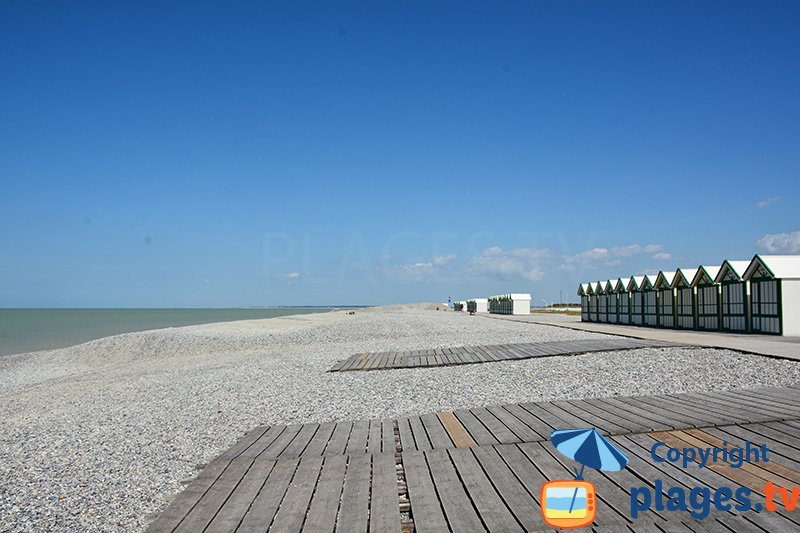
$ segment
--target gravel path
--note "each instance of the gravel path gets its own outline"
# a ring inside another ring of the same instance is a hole
[[[611,395],[646,394],[800,384],[800,364],[721,350],[699,349],[653,349],[448,367],[349,373],[326,373],[333,362],[363,351],[393,351],[452,346],[579,339],[601,335],[541,325],[495,320],[455,313],[401,307],[359,311],[353,317],[340,312],[176,328],[116,336],[56,351],[0,359],[0,530],[141,530],[203,464],[233,444],[242,434],[260,424],[328,421],[333,419],[385,417],[501,403]]]

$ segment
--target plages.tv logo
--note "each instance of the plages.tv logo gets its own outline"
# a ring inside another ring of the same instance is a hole
[[[562,529],[569,529],[586,527],[594,521],[597,510],[597,499],[593,484],[583,479],[584,470],[587,466],[596,470],[617,471],[624,469],[630,459],[612,443],[599,434],[595,428],[579,429],[556,430],[551,435],[551,442],[560,453],[582,465],[579,472],[575,467],[575,478],[571,480],[554,480],[546,482],[542,485],[540,496],[540,505],[543,519],[549,526]]]

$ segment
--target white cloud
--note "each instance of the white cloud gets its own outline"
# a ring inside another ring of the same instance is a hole
[[[758,247],[765,250],[770,253],[784,253],[795,254],[800,253],[800,231],[789,233],[769,234],[764,236],[755,243]]]
[[[563,264],[557,269],[563,271],[574,271],[576,265],[585,268],[593,268],[597,266],[619,266],[622,262],[622,258],[627,258],[642,254],[647,254],[652,255],[652,258],[658,260],[671,259],[671,254],[663,251],[663,245],[659,244],[648,244],[646,245],[634,244],[610,248],[597,247],[575,255],[563,257]]]
[[[511,280],[515,279],[531,281],[539,281],[544,277],[546,265],[552,254],[547,249],[520,248],[505,250],[499,247],[490,247],[485,250],[481,256],[473,257],[466,262],[468,273],[490,276],[502,280]]]
[[[434,257],[433,262],[434,265],[441,266],[445,265],[455,260],[457,256],[453,254],[449,254],[447,255]]]
[[[277,276],[280,278],[287,279],[297,279],[301,277],[301,274],[298,272],[291,272],[283,274]]]
[[[763,209],[779,201],[783,197],[779,196],[774,196],[776,197],[771,197],[767,199],[758,201],[754,204],[757,209]]]

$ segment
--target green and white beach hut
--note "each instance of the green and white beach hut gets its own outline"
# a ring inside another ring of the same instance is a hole
[[[582,283],[579,286],[577,294],[581,297],[581,321],[589,321],[589,301],[588,290],[589,284]]]
[[[692,284],[694,277],[699,269],[693,268],[688,269],[678,268],[673,279],[672,285],[676,292],[676,328],[681,329],[694,329],[696,326],[696,291]]]
[[[643,325],[654,327],[658,325],[657,304],[657,300],[658,292],[655,287],[656,275],[649,274],[644,276],[643,282],[641,286],[643,302]]]
[[[715,278],[715,282],[720,284],[721,297],[720,302],[721,330],[748,332],[748,299],[749,295],[748,284],[742,277],[751,262],[747,261],[733,261],[725,260],[721,266],[720,270]]]
[[[593,322],[597,322],[598,300],[597,294],[595,292],[595,285],[589,282],[587,290],[587,294],[589,297],[589,312],[588,321]]]
[[[696,329],[701,330],[718,330],[720,327],[720,289],[718,284],[714,281],[720,269],[720,266],[707,266],[701,265],[698,269],[696,274],[692,282],[692,286],[696,289],[697,312]]]
[[[608,306],[607,304],[608,300],[608,296],[605,292],[605,284],[601,281],[597,281],[594,286],[595,290],[595,294],[597,294],[598,298],[598,303],[597,322],[608,322],[608,318],[607,314]]]
[[[670,328],[674,328],[676,321],[675,311],[676,307],[675,294],[675,290],[672,285],[676,272],[668,272],[660,271],[656,279],[654,287],[657,291],[658,296],[657,301],[657,323],[659,327]]]
[[[620,278],[618,278],[615,284],[615,292],[617,293],[618,309],[617,318],[619,324],[630,324],[630,294],[627,290],[627,284]]]
[[[604,291],[607,297],[607,322],[614,324],[618,323],[618,296],[615,289],[615,283],[610,280],[606,280],[604,288]]]
[[[644,281],[644,276],[631,276],[628,282],[627,289],[630,299],[630,323],[634,325],[643,325],[643,317],[642,313],[643,305],[641,286]]]
[[[751,328],[754,333],[765,333],[781,335],[800,335],[800,255],[756,255],[746,270],[743,277],[750,283],[751,298],[750,300]]]

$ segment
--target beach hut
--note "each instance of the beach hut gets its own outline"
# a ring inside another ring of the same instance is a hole
[[[595,285],[591,283],[588,284],[589,308],[589,321],[594,322],[598,322],[598,296],[595,291]]]
[[[675,310],[676,306],[675,297],[675,289],[671,286],[677,272],[668,272],[660,271],[656,279],[654,286],[657,292],[657,323],[659,327],[670,328],[674,328],[676,323]]]
[[[643,304],[641,287],[644,281],[644,276],[631,276],[628,282],[627,289],[630,300],[630,323],[634,325],[643,325]]]
[[[715,278],[715,282],[720,284],[721,297],[720,301],[721,329],[728,331],[748,331],[748,300],[749,294],[747,281],[743,280],[742,276],[749,265],[751,261],[733,261],[725,260],[721,266],[720,270]]]
[[[752,327],[752,332],[785,335],[800,335],[800,256],[780,256],[756,255],[746,270],[743,277],[750,283],[751,298],[750,303]]]
[[[631,317],[630,312],[630,293],[628,292],[626,283],[619,277],[615,285],[615,291],[617,295],[618,306],[617,321],[620,324],[630,324]]]
[[[607,309],[608,296],[605,292],[605,284],[600,281],[596,282],[594,287],[595,293],[598,297],[598,301],[597,322],[608,322]]]
[[[618,297],[615,288],[615,283],[610,280],[607,280],[604,285],[604,291],[607,297],[607,322],[615,324],[618,323]]]
[[[647,274],[644,278],[643,282],[641,286],[643,306],[642,310],[643,318],[643,325],[654,327],[658,325],[657,304],[657,299],[658,293],[655,287],[655,282],[658,275]]]
[[[718,330],[720,327],[720,294],[719,285],[714,281],[721,267],[717,266],[705,266],[701,265],[698,269],[692,282],[692,286],[696,289],[696,307],[697,311],[696,318],[696,329],[703,330]]]
[[[589,297],[587,293],[588,289],[588,284],[581,283],[579,286],[577,293],[581,299],[581,321],[589,321]]]
[[[694,329],[696,326],[696,292],[692,284],[693,279],[696,274],[698,269],[680,269],[679,267],[673,279],[672,286],[676,292],[676,323],[675,327],[681,329]]]

